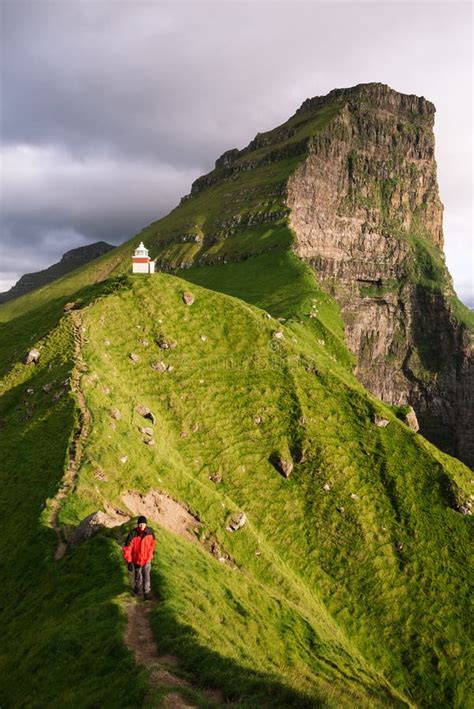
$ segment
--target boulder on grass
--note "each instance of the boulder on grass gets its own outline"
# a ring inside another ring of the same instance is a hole
[[[418,432],[420,428],[417,418],[416,414],[413,408],[410,406],[408,411],[405,415],[405,422],[408,427],[414,431]]]
[[[229,519],[227,529],[229,531],[236,531],[244,526],[247,522],[247,518],[244,512],[233,513]]]
[[[25,363],[28,364],[36,364],[38,363],[40,358],[40,354],[39,350],[34,348],[29,351],[26,358]]]

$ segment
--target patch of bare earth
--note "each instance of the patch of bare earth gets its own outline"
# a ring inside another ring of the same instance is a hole
[[[224,564],[237,571],[238,567],[213,536],[204,531],[200,534],[204,526],[185,506],[158,490],[153,490],[145,494],[129,490],[123,493],[121,497],[124,503],[133,515],[144,515],[150,520],[185,539],[194,543],[209,553],[220,562]]]
[[[194,709],[195,705],[191,703],[180,694],[179,690],[185,688],[193,689],[201,694],[203,699],[211,704],[218,705],[223,704],[223,696],[220,690],[204,690],[195,688],[190,682],[173,674],[172,668],[178,666],[178,659],[172,655],[160,653],[152,633],[149,617],[150,610],[154,607],[154,603],[144,603],[137,601],[132,601],[126,606],[127,624],[124,639],[126,644],[133,653],[137,664],[144,666],[149,672],[149,680],[150,694],[158,689],[171,688],[175,690],[167,693],[163,701],[162,706],[172,709]]]
[[[197,542],[196,534],[203,525],[182,505],[165,494],[155,490],[153,490],[145,495],[132,491],[123,492],[121,496],[123,501],[130,511],[135,515],[144,515],[166,529],[190,541]]]

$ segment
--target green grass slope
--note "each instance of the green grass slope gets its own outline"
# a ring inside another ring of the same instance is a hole
[[[162,490],[190,508],[203,523],[202,540],[214,538],[236,563],[236,570],[221,564],[204,549],[160,529],[152,580],[162,599],[153,616],[153,626],[163,648],[172,650],[203,685],[219,686],[236,706],[336,706],[467,705],[466,618],[467,614],[466,569],[469,519],[452,509],[466,494],[470,474],[462,464],[439,453],[363,390],[350,373],[348,354],[344,355],[337,312],[326,302],[307,269],[283,260],[289,283],[281,282],[281,310],[265,279],[252,293],[256,305],[165,274],[119,279],[84,294],[82,389],[93,421],[76,484],[60,510],[60,522],[71,528],[107,502],[125,510],[122,492]],[[126,529],[103,533],[71,550],[60,562],[53,559],[56,540],[50,525],[50,502],[60,483],[78,412],[64,382],[74,368],[71,315],[64,314],[40,345],[42,356],[37,368],[16,363],[2,380],[2,513],[7,522],[2,537],[4,648],[0,663],[2,705],[128,706],[143,703],[147,684],[122,642],[126,575],[118,548]],[[144,422],[134,410],[139,402],[149,407],[157,418],[154,448],[144,445],[137,428]],[[229,266],[228,289],[237,295],[240,281],[255,282],[253,259]],[[270,461],[274,453],[299,461],[289,479],[282,478]],[[228,515],[241,510],[247,514],[247,526],[233,533],[226,530]],[[371,421],[375,411],[391,419],[388,427],[380,430]],[[155,342],[162,336],[177,340],[174,350],[161,350]],[[164,359],[174,370],[157,373],[150,364]],[[190,288],[196,299],[192,306],[183,305],[181,293]],[[304,316],[309,302],[321,319]],[[294,298],[291,285],[301,285],[302,298]],[[119,422],[110,417],[112,407],[123,412]],[[222,483],[211,483],[209,475],[221,472]],[[265,305],[285,322],[267,317]],[[19,348],[13,340],[3,346]]]

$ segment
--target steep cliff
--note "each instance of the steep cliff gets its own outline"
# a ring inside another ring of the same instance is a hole
[[[289,220],[296,237],[294,248],[297,254],[312,264],[320,279],[340,303],[347,341],[357,358],[357,375],[369,390],[388,403],[414,405],[423,434],[444,450],[474,465],[474,380],[472,331],[468,326],[469,313],[457,302],[443,256],[442,206],[437,186],[433,128],[435,107],[423,98],[400,94],[381,84],[369,84],[331,92],[327,97],[308,99],[296,113],[302,117],[316,106],[335,101],[341,105],[340,113],[308,144],[308,155],[288,181]]]

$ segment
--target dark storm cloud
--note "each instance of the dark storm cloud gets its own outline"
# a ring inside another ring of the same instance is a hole
[[[463,289],[467,288],[466,252],[470,242],[470,165],[468,161],[470,132],[470,5],[454,3],[176,2],[172,3],[103,1],[21,2],[2,3],[1,135],[5,153],[2,170],[4,287],[24,271],[47,265],[66,249],[99,239],[118,243],[173,207],[198,175],[211,168],[217,156],[229,147],[244,147],[257,133],[285,121],[307,96],[327,93],[331,88],[379,80],[400,91],[425,95],[437,105],[437,150],[442,199],[446,206],[447,252]],[[13,250],[21,251],[21,267]]]

